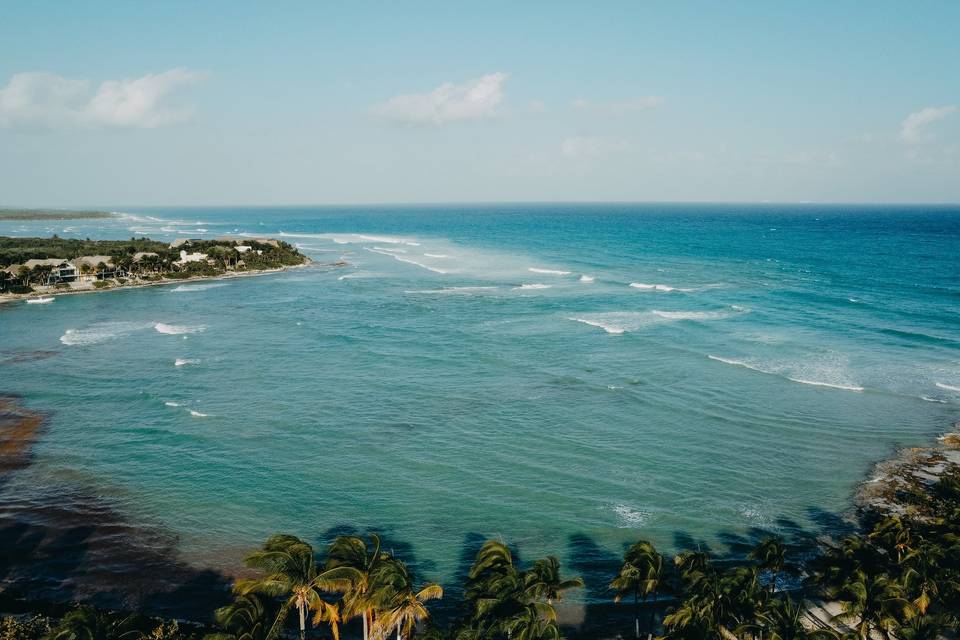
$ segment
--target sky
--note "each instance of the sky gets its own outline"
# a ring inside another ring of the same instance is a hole
[[[960,202],[960,2],[614,2],[224,2],[36,2],[5,2],[0,27],[0,205],[40,207],[566,201],[803,202]]]

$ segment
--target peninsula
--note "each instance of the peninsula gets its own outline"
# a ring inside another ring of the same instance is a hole
[[[308,264],[310,260],[290,244],[273,238],[224,236],[213,239],[180,239],[167,243],[146,238],[132,238],[128,240],[96,240],[64,239],[55,235],[49,238],[0,237],[0,300],[131,286],[141,286],[171,281],[248,274],[277,270]]]

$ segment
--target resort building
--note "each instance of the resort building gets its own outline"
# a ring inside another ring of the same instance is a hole
[[[173,249],[177,249],[185,246],[189,246],[194,243],[198,243],[204,240],[195,238],[189,239],[184,239],[177,239],[170,243],[169,247]]]
[[[57,284],[63,282],[71,282],[77,279],[77,271],[76,267],[66,260],[59,258],[52,258],[50,259],[31,259],[22,264],[11,265],[2,270],[7,272],[12,278],[19,279],[22,270],[32,271],[38,267],[46,267],[50,269],[43,284],[50,285]]]
[[[108,278],[112,278],[124,275],[123,270],[116,267],[112,260],[111,256],[98,255],[96,256],[84,256],[74,259],[73,264],[76,268],[81,280],[86,276],[87,278],[92,277],[98,280]]]
[[[185,250],[180,250],[180,259],[172,264],[181,267],[192,262],[199,262],[206,261],[208,257],[207,254],[200,252],[189,253]]]

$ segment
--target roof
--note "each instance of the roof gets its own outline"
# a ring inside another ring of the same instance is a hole
[[[47,266],[56,267],[65,263],[69,264],[68,260],[60,258],[53,258],[51,259],[31,259],[26,261],[23,266],[30,268],[33,268],[37,266]]]
[[[96,256],[86,256],[78,257],[73,261],[74,265],[78,267],[85,264],[95,268],[101,262],[109,266],[113,266],[112,260],[111,256],[98,255]]]
[[[189,239],[185,238],[177,239],[170,243],[170,248],[178,248],[184,245],[196,242],[201,242],[203,239],[191,238]]]

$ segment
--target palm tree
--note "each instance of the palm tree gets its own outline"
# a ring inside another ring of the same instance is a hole
[[[257,595],[252,593],[245,595],[240,595],[230,604],[216,610],[215,618],[218,623],[227,633],[208,634],[203,640],[265,640],[267,629],[266,624],[268,617],[268,613],[263,603]]]
[[[803,616],[805,609],[802,602],[794,602],[790,596],[771,600],[768,607],[757,615],[758,620],[766,631],[768,640],[839,640],[837,634],[830,629],[821,629],[811,630],[807,629],[803,622]]]
[[[871,576],[857,569],[840,590],[840,603],[842,611],[835,618],[843,622],[854,622],[856,626],[854,630],[859,637],[865,640],[870,637],[871,629],[875,629],[885,638],[889,638],[891,631],[898,625],[894,613],[899,610],[904,611],[909,604],[902,596],[902,588],[885,574],[880,574]]]
[[[781,537],[777,536],[770,536],[761,541],[749,554],[749,558],[757,562],[757,566],[762,570],[769,571],[771,575],[770,588],[770,593],[775,594],[778,574],[784,569],[786,562],[785,558],[786,554],[786,548]]]
[[[896,551],[898,564],[902,561],[904,554],[909,552],[912,546],[912,536],[910,530],[899,516],[894,516],[884,518],[874,529],[869,535],[869,539],[877,539]]]
[[[481,547],[469,571],[465,591],[465,600],[473,606],[472,627],[478,635],[502,629],[505,622],[520,613],[524,605],[524,585],[523,578],[514,564],[512,553],[507,545],[499,541],[489,540]]]
[[[340,617],[338,607],[324,600],[321,596],[322,592],[343,592],[357,579],[356,571],[348,567],[338,567],[319,572],[317,567],[313,549],[309,544],[292,535],[277,534],[269,538],[262,549],[249,555],[245,561],[248,567],[262,570],[266,575],[260,578],[239,581],[234,590],[240,595],[258,594],[273,598],[281,598],[282,602],[274,622],[266,636],[266,640],[272,640],[278,637],[292,608],[296,608],[299,615],[300,639],[305,637],[305,621],[307,610],[314,613],[313,624],[328,623],[336,640],[339,636]]]
[[[938,573],[940,562],[944,556],[944,549],[934,544],[926,543],[911,551],[901,560],[906,566],[902,576],[903,582],[906,588],[917,595],[911,602],[920,615],[926,615],[933,599],[939,595],[941,579]]]
[[[355,574],[355,578],[350,585],[343,599],[345,620],[361,615],[363,619],[363,640],[370,640],[370,631],[374,621],[375,608],[370,597],[373,575],[377,570],[379,564],[389,558],[389,554],[381,552],[381,542],[379,536],[374,533],[368,534],[372,545],[368,547],[367,542],[357,536],[341,536],[335,539],[328,548],[326,567],[332,569],[344,567],[352,569]]]
[[[554,555],[542,559],[536,560],[531,568],[523,574],[526,596],[532,600],[545,599],[548,604],[552,605],[553,601],[562,599],[562,592],[574,588],[584,588],[584,580],[580,577],[563,580],[560,574],[560,563]]]
[[[644,603],[650,595],[654,595],[662,580],[662,557],[650,542],[642,540],[629,547],[624,556],[624,562],[618,574],[610,584],[610,588],[616,591],[614,601],[619,602],[627,595],[632,594],[634,599],[635,629],[636,638],[640,638],[639,623],[639,603],[641,595]],[[649,634],[653,634],[653,608],[651,612],[649,627]]]
[[[123,615],[100,611],[89,605],[82,605],[66,614],[57,627],[50,632],[49,640],[124,640],[133,638],[141,633],[135,626],[136,617],[132,615]]]
[[[510,640],[562,640],[556,621],[556,615],[553,607],[542,603],[528,603],[521,612],[505,622],[503,626]]]
[[[417,623],[428,618],[429,613],[424,603],[429,600],[442,598],[443,590],[440,585],[433,583],[427,584],[418,591],[414,590],[412,578],[405,564],[398,560],[392,558],[379,564],[379,570],[374,573],[372,600],[381,608],[382,614],[374,626],[374,638],[385,638],[392,629],[396,629],[397,640],[409,637]]]

